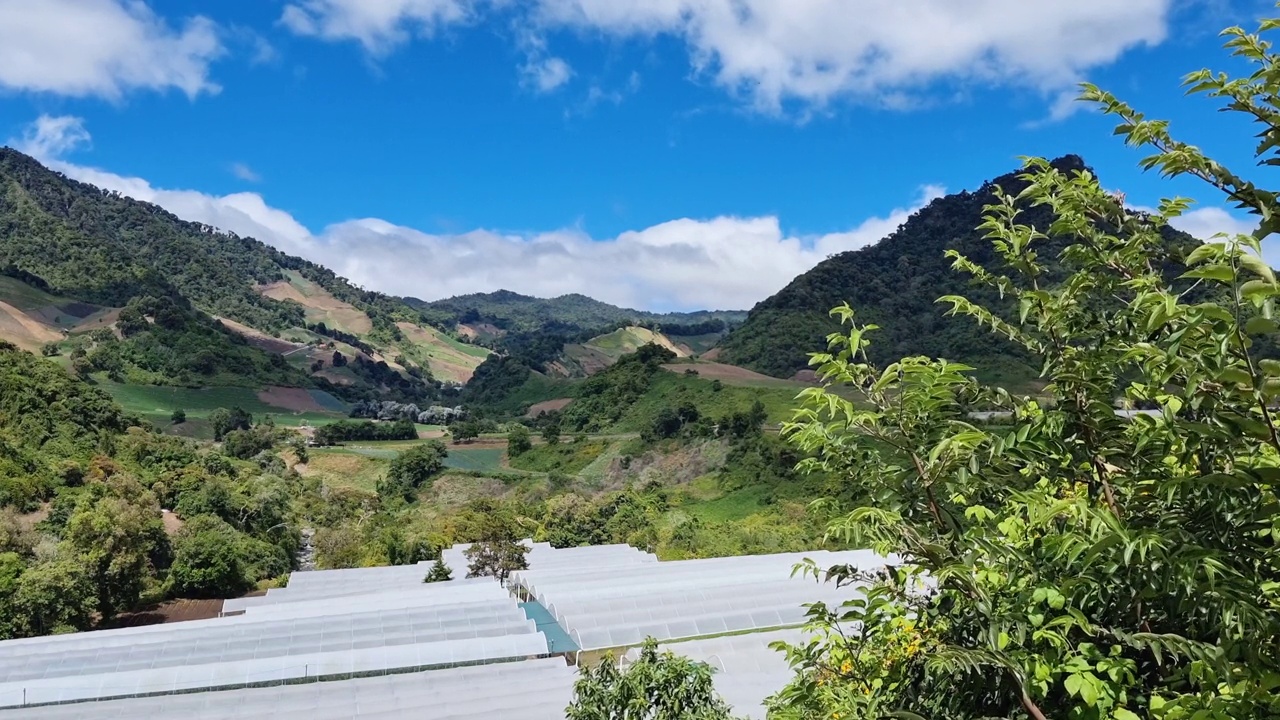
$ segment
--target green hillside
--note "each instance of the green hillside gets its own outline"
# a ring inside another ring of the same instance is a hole
[[[538,298],[503,290],[495,292],[464,295],[428,302],[406,297],[406,302],[435,316],[461,325],[490,324],[504,331],[528,331],[545,329],[548,325],[567,331],[596,330],[619,324],[691,325],[716,320],[731,324],[742,321],[747,313],[740,311],[702,311],[682,313],[655,313],[622,308],[578,294],[571,294],[548,299]]]
[[[394,399],[422,400],[438,396],[430,363],[438,360],[445,380],[465,382],[487,351],[459,351],[457,342],[435,333],[424,315],[398,299],[358,289],[322,266],[282,253],[258,241],[183,220],[155,206],[72,180],[9,148],[0,148],[0,313],[0,337],[32,350],[59,341],[64,352],[90,358],[77,369],[110,374],[114,380],[135,384],[175,385],[320,386],[355,399],[385,395]],[[335,386],[327,384],[324,370],[334,354],[328,343],[344,343],[356,347]],[[114,309],[122,309],[125,333],[112,317],[100,317],[99,327],[83,327],[82,321],[96,312]],[[297,356],[303,345],[279,338],[309,334],[319,349]],[[92,339],[78,331],[104,330]]]
[[[991,289],[974,287],[966,275],[953,271],[944,251],[954,249],[988,268],[998,265],[992,245],[980,228],[984,207],[993,202],[997,185],[1013,193],[1026,184],[1010,173],[982,185],[977,191],[956,193],[936,200],[910,217],[899,229],[873,246],[839,254],[824,261],[751,310],[748,319],[721,343],[718,360],[779,377],[788,377],[807,367],[809,353],[825,346],[825,335],[838,329],[828,310],[846,301],[856,310],[860,321],[881,326],[870,352],[876,361],[912,355],[930,355],[990,367],[994,361],[1005,378],[1029,379],[1035,375],[1034,362],[971,321],[944,317],[936,298],[949,294],[966,294],[992,307],[1005,306]],[[1046,228],[1051,214],[1044,207],[1028,208],[1020,220],[1040,228]],[[1065,172],[1086,167],[1078,156],[1064,156],[1052,164]],[[1055,253],[1048,247],[1041,255],[1049,258]]]

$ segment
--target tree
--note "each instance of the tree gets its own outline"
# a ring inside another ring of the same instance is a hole
[[[528,568],[526,555],[530,549],[518,540],[511,538],[496,538],[473,543],[463,552],[468,561],[468,578],[483,577],[494,577],[504,584],[511,572]]]
[[[248,460],[264,450],[269,450],[273,445],[271,434],[262,428],[248,430],[235,430],[226,434],[223,439],[223,452],[228,455],[243,460]]]
[[[450,568],[444,562],[442,557],[437,559],[430,569],[423,582],[426,583],[443,582],[452,580],[452,573]]]
[[[236,597],[252,586],[239,545],[238,533],[221,519],[208,515],[202,515],[190,519],[180,532],[175,543],[175,556],[169,574],[172,591],[179,597],[203,598]]]
[[[391,461],[386,478],[379,483],[378,495],[398,495],[407,500],[412,500],[417,490],[428,483],[444,469],[448,451],[444,444],[437,440],[431,440],[415,446],[401,453]]]
[[[161,521],[159,505],[154,495],[136,480],[108,466],[104,471],[112,474],[88,484],[67,524],[65,537],[66,545],[77,553],[95,586],[98,612],[109,618],[118,612],[131,609],[136,605],[146,581],[157,567],[168,565],[170,546]]]
[[[21,637],[31,637],[87,629],[91,626],[97,601],[93,582],[82,564],[73,559],[58,559],[29,567],[18,577],[10,605],[14,635]]]
[[[467,527],[461,528],[459,534],[472,540],[472,545],[463,552],[468,561],[468,577],[495,577],[503,584],[511,572],[527,568],[527,554],[530,548],[521,541],[520,522],[509,507],[491,499],[483,498],[469,504],[459,519],[467,523]]]
[[[593,667],[582,670],[574,688],[574,696],[566,712],[567,720],[731,720],[731,709],[714,690],[711,666],[666,651],[659,653],[654,638],[648,638],[642,646],[639,659],[624,670],[619,670],[613,656],[607,656]]]
[[[348,363],[346,357],[339,351],[335,351],[332,356],[331,365],[336,368],[345,367]]]
[[[221,441],[227,433],[237,430],[249,430],[252,426],[252,416],[238,406],[230,409],[218,408],[211,412],[208,419],[213,429],[215,441]]]
[[[508,453],[509,457],[517,457],[531,450],[532,446],[529,429],[523,425],[515,425],[508,434]]]
[[[468,442],[480,436],[480,426],[478,422],[474,421],[461,421],[450,426],[450,432],[454,443],[459,443]]]
[[[856,507],[829,526],[832,539],[897,555],[901,562],[879,577],[832,568],[831,578],[867,585],[866,600],[837,609],[813,608],[812,640],[787,652],[799,675],[778,700],[779,717],[1013,717],[1212,719],[1277,716],[1280,660],[1272,650],[1280,641],[1280,507],[1280,427],[1272,409],[1280,391],[1280,362],[1267,357],[1280,285],[1260,256],[1260,239],[1280,229],[1277,196],[1247,183],[1108,94],[1086,87],[1085,97],[1119,118],[1127,142],[1156,148],[1143,167],[1202,178],[1263,219],[1258,233],[1196,244],[1169,231],[1168,223],[1188,207],[1188,200],[1167,200],[1153,213],[1131,211],[1088,172],[1064,172],[1041,160],[1030,160],[1020,186],[1002,194],[983,227],[1007,269],[994,272],[953,251],[954,266],[1011,299],[1018,312],[1010,318],[959,295],[942,298],[953,315],[966,315],[1042,361],[1048,403],[1016,398],[972,380],[967,365],[913,356],[880,367],[867,360],[872,328],[858,324],[848,305],[832,313],[849,327],[812,360],[826,381],[848,381],[862,394],[858,407],[823,388],[805,390],[805,407],[784,432],[814,457],[805,463],[845,478]],[[1280,59],[1257,37],[1233,28],[1228,46],[1260,69],[1244,81],[1195,72],[1191,90],[1222,98],[1264,125],[1257,156],[1272,165],[1280,135]],[[1013,413],[1005,427],[977,426],[967,415],[975,400]],[[1161,416],[1118,417],[1112,406],[1117,396],[1131,404],[1155,402]],[[1020,220],[1028,207],[1051,208],[1056,219],[1046,234]],[[1039,258],[1057,241],[1064,271],[1054,277]]]
[[[561,426],[558,420],[546,423],[542,429],[541,436],[546,444],[550,445],[559,445],[561,434]]]
[[[174,410],[171,415],[171,424],[182,424],[186,422],[186,411],[180,408]]]

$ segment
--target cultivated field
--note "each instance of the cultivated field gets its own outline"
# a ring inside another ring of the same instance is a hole
[[[278,300],[292,300],[306,308],[306,317],[309,323],[323,322],[326,326],[336,328],[345,332],[361,335],[372,331],[372,322],[364,312],[347,303],[336,298],[323,288],[293,271],[286,271],[287,280],[277,282],[258,288],[259,292],[265,296]]]

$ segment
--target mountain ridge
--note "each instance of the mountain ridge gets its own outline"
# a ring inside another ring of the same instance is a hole
[[[1035,362],[970,321],[946,317],[935,299],[946,294],[963,294],[996,309],[1008,303],[988,288],[974,285],[968,276],[952,270],[944,251],[954,248],[989,269],[1000,265],[991,243],[980,229],[984,208],[994,201],[997,186],[1014,195],[1025,186],[1021,169],[984,182],[977,190],[953,193],[934,200],[910,216],[900,227],[873,245],[833,255],[788,283],[782,290],[752,307],[745,322],[731,331],[720,345],[718,359],[776,377],[791,377],[808,367],[808,354],[826,349],[825,336],[841,328],[828,312],[845,301],[858,313],[859,322],[881,326],[871,337],[870,357],[878,363],[910,355],[927,355],[974,363],[1003,377],[1028,380],[1036,376]],[[1025,207],[1019,220],[1045,230],[1052,216],[1046,207]],[[1069,153],[1052,161],[1052,166],[1063,172],[1092,171],[1080,156]]]

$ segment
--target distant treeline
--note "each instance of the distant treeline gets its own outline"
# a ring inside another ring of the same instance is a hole
[[[317,334],[346,343],[369,355],[373,355],[376,351],[372,346],[362,340],[357,336],[337,329],[328,327],[324,322],[306,325],[307,329]]]
[[[413,423],[407,420],[387,422],[343,420],[319,427],[314,434],[314,442],[319,445],[332,445],[340,442],[351,441],[411,440],[417,438],[417,432]]]

